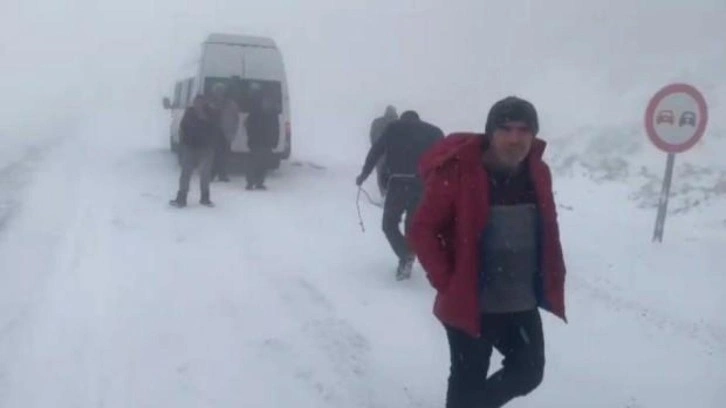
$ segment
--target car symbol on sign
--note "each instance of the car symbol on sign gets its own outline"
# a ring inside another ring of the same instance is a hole
[[[672,110],[663,110],[658,113],[658,114],[656,118],[656,124],[667,123],[671,124],[672,126],[674,123],[674,116],[675,116]]]
[[[696,117],[695,113],[690,111],[687,111],[682,113],[679,120],[679,126],[689,125],[692,126],[696,126]]]

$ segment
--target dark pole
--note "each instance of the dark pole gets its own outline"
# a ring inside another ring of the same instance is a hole
[[[661,194],[659,200],[658,212],[656,222],[653,239],[653,241],[662,242],[669,198],[675,158],[675,153],[668,153],[665,174]]]

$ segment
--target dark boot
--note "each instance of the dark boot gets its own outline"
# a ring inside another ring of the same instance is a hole
[[[186,192],[179,191],[177,195],[176,199],[170,201],[170,205],[180,208],[186,207],[187,203],[187,196]]]
[[[215,205],[211,202],[210,198],[210,194],[209,191],[203,191],[201,195],[200,204],[210,207],[212,207]]]

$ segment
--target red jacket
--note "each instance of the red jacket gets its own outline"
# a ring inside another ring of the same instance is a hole
[[[433,147],[421,160],[419,170],[426,186],[424,196],[414,217],[409,235],[410,242],[432,285],[438,291],[434,307],[434,314],[444,323],[464,331],[475,337],[480,335],[479,287],[478,283],[480,254],[477,242],[488,221],[490,211],[488,174],[482,164],[483,140],[480,134],[460,133],[451,135]],[[536,138],[528,157],[530,174],[536,193],[541,222],[541,265],[539,278],[535,288],[540,306],[566,321],[564,298],[564,283],[566,273],[560,239],[550,169],[542,159],[546,143]]]

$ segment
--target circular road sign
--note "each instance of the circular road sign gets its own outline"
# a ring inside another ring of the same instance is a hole
[[[704,98],[700,92],[690,85],[677,83],[669,85],[663,88],[654,95],[647,106],[645,117],[645,125],[648,137],[659,149],[669,153],[681,153],[693,147],[704,134],[708,119],[707,105]]]

